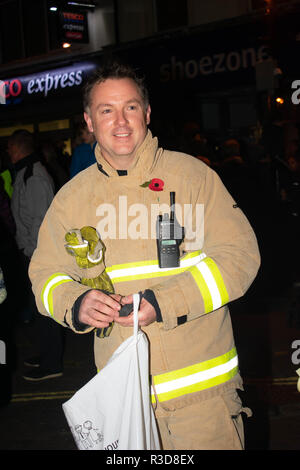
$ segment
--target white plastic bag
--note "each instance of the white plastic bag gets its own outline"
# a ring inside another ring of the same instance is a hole
[[[77,446],[78,450],[159,450],[160,448],[156,422],[150,399],[149,368],[148,360],[149,346],[147,336],[138,328],[138,319],[139,295],[134,293],[134,334],[120,345],[103,369],[68,401],[62,405],[66,417]]]

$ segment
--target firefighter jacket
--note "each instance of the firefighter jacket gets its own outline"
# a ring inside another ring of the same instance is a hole
[[[95,278],[105,268],[117,294],[126,295],[150,289],[154,292],[161,311],[162,320],[143,328],[150,342],[150,367],[153,397],[162,402],[177,403],[189,400],[199,400],[230,387],[242,387],[228,304],[246,292],[256,275],[260,261],[256,238],[248,221],[228,192],[215,172],[202,162],[188,155],[159,148],[149,129],[147,136],[137,151],[134,162],[126,175],[121,176],[103,159],[98,144],[95,150],[97,163],[78,174],[57,193],[40,229],[38,243],[31,262],[29,272],[39,312],[76,331],[73,321],[72,310],[75,301],[90,288],[80,281]],[[174,190],[176,219],[185,227],[185,238],[180,247],[180,267],[160,269],[158,263],[155,224],[158,213],[170,211],[170,194]],[[91,226],[97,230],[105,247],[104,262],[93,266],[92,261],[82,268],[65,248],[66,232]],[[109,336],[104,338],[95,336],[94,352],[97,369],[102,369],[118,346],[132,334],[132,328],[125,328],[115,323]]]

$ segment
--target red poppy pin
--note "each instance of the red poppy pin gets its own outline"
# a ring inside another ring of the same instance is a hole
[[[158,178],[153,178],[153,179],[142,184],[141,187],[148,187],[150,190],[155,191],[163,191],[164,183],[164,181]]]

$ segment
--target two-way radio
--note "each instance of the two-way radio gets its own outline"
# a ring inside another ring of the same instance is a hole
[[[175,192],[170,192],[170,215],[166,213],[158,216],[156,226],[157,244],[157,248],[159,267],[162,268],[179,267],[179,260],[180,256],[179,247],[184,237],[184,228],[178,224],[175,214]]]

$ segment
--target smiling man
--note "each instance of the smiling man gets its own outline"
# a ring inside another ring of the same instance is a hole
[[[89,129],[96,137],[103,156],[110,165],[116,169],[126,169],[130,168],[135,156],[136,151],[144,140],[147,133],[147,126],[150,122],[150,105],[145,103],[142,95],[133,80],[129,78],[125,78],[121,80],[113,79],[108,79],[103,82],[98,83],[91,91],[84,115]]]
[[[83,98],[85,119],[97,142],[95,153],[97,163],[77,175],[58,192],[45,218],[39,234],[38,246],[30,264],[30,275],[39,311],[78,333],[95,332],[95,360],[97,369],[101,370],[121,343],[132,334],[133,315],[120,316],[121,307],[131,304],[133,292],[141,292],[142,296],[138,313],[139,323],[147,335],[150,343],[150,366],[153,406],[157,420],[163,449],[242,449],[244,444],[242,412],[249,412],[243,407],[237,392],[242,387],[228,304],[245,293],[256,276],[260,261],[256,239],[251,226],[214,171],[202,162],[188,155],[159,148],[157,140],[148,128],[150,113],[148,94],[143,82],[129,66],[113,64],[99,70],[85,85]],[[189,220],[180,222],[195,227],[198,207],[204,208],[203,236],[178,241],[175,236],[165,244],[165,252],[173,252],[174,245],[179,247],[172,267],[161,267],[156,239],[127,232],[127,218],[116,210],[120,199],[125,200],[129,216],[135,217],[137,208],[142,205],[149,217],[158,201],[169,209],[170,195],[176,193],[176,205],[191,207]],[[104,215],[118,228],[104,238],[104,233],[97,233],[96,229],[107,208],[113,209]],[[100,287],[98,282],[106,270],[114,289],[114,293]]]

